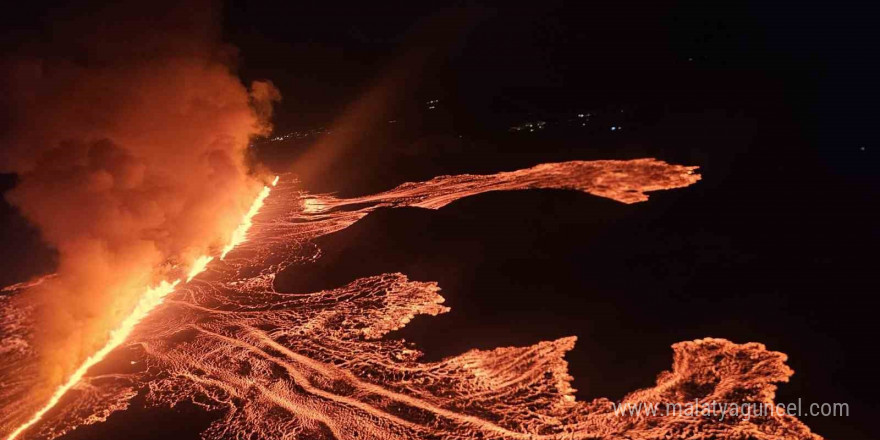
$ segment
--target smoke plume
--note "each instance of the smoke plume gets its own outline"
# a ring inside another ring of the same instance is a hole
[[[45,241],[58,251],[57,275],[24,294],[21,299],[39,305],[39,350],[44,355],[44,382],[50,390],[107,340],[109,331],[128,313],[145,289],[161,280],[176,277],[198,256],[217,251],[228,239],[261,186],[259,175],[248,166],[247,151],[250,138],[268,133],[272,102],[281,98],[270,82],[256,82],[248,89],[231,70],[236,51],[218,43],[215,7],[191,3],[168,8],[129,3],[86,11],[78,18],[51,21],[42,39],[47,42],[4,57],[3,70],[7,106],[2,138],[1,171],[18,173],[21,181],[5,196],[29,221],[38,226]]]

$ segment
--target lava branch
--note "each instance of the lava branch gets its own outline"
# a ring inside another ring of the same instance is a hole
[[[58,404],[62,397],[80,381],[91,367],[99,363],[111,352],[125,341],[137,324],[145,318],[153,310],[162,303],[165,297],[174,290],[183,280],[178,279],[172,282],[163,281],[156,286],[147,288],[130,314],[121,322],[119,326],[111,331],[107,343],[100,349],[87,358],[59,388],[53,393],[48,402],[27,421],[14,430],[6,439],[13,440],[36,423],[50,410]],[[239,225],[233,233],[229,242],[224,248],[220,257],[221,261],[235,247],[246,241],[248,231],[252,225],[253,218],[259,211],[272,188],[267,185],[262,189]],[[213,260],[213,256],[203,255],[195,260],[184,283],[188,282],[206,269],[208,264]],[[280,176],[276,176],[270,186],[277,185]]]

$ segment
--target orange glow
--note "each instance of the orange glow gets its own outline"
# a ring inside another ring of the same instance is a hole
[[[192,280],[196,276],[205,270],[207,266],[215,257],[204,255],[195,260],[186,280],[188,282]]]
[[[114,349],[124,341],[132,331],[137,323],[141,321],[152,310],[159,305],[167,294],[173,291],[181,280],[177,280],[171,283],[164,281],[157,286],[147,289],[145,293],[141,298],[130,315],[114,330],[110,334],[109,340],[102,348],[88,358],[55,392],[45,406],[35,413],[32,418],[13,431],[7,439],[13,440],[24,431],[41,419],[43,415],[56,405],[65,394],[82,379],[88,369],[100,362]]]
[[[259,211],[271,190],[269,186],[264,186],[240,224],[233,233],[229,243],[224,248],[219,259],[223,260],[230,251],[237,246],[247,240],[247,232],[252,225],[252,219]],[[276,185],[279,179],[277,175],[273,181],[272,186]]]
[[[54,396],[49,408],[80,378],[94,390],[66,397],[63,405],[84,410],[67,417],[38,414],[40,428],[54,438],[86,424],[106,420],[110,413],[129,409],[133,390],[149,386],[152,404],[172,407],[182,402],[203,402],[206,408],[218,408],[219,420],[201,435],[206,440],[255,437],[277,440],[291,438],[375,438],[398,440],[424,438],[566,440],[606,438],[654,439],[659,431],[669,438],[690,438],[701,432],[723,440],[743,438],[823,440],[793,415],[751,413],[735,422],[717,417],[662,412],[665,403],[685,407],[695,400],[731,406],[748,402],[775,408],[776,383],[786,381],[794,372],[785,364],[787,357],[758,343],[736,344],[726,340],[707,338],[675,344],[672,368],[658,376],[654,386],[633,391],[615,402],[606,398],[578,401],[565,358],[578,339],[574,335],[527,346],[474,349],[436,361],[423,360],[421,352],[393,335],[418,316],[435,316],[449,312],[437,282],[411,280],[403,273],[385,273],[356,279],[343,286],[314,292],[279,291],[275,277],[291,265],[318,259],[313,248],[302,245],[349,227],[376,210],[390,208],[438,209],[462,198],[490,192],[545,188],[575,190],[626,203],[645,202],[649,192],[689,186],[701,179],[695,167],[672,165],[651,158],[625,161],[563,162],[488,175],[448,175],[421,182],[405,183],[381,193],[342,199],[328,194],[310,194],[293,184],[276,187],[269,180],[243,219],[234,263],[212,265],[212,275],[186,287],[187,294],[168,298],[161,310],[149,310],[175,287],[146,295],[140,317],[149,315],[130,336],[113,334],[116,344],[141,344],[151,364],[148,372],[113,372],[104,377],[125,378],[130,385],[120,389],[96,374],[83,378],[93,358]],[[211,258],[205,255],[190,263],[190,279],[205,270]],[[194,336],[185,343],[168,343],[183,329]],[[272,204],[261,209],[271,187]],[[258,209],[261,222],[250,225]],[[113,348],[107,348],[92,357],[104,356]]]
[[[90,368],[99,363],[112,351],[123,343],[134,329],[137,324],[141,321],[153,310],[162,303],[165,297],[170,293],[182,282],[178,279],[172,282],[163,281],[156,286],[147,289],[130,314],[121,322],[119,326],[110,332],[108,340],[103,347],[86,359],[83,363],[52,395],[47,403],[26,422],[17,428],[6,439],[12,440],[39,421],[42,417],[58,403],[62,397],[82,379]],[[252,224],[252,218],[256,215],[270,191],[267,185],[261,191],[246,214],[242,222],[234,233],[231,241],[224,249],[223,256],[246,239],[246,233]],[[205,255],[196,259],[188,274],[186,282],[190,281],[197,275],[205,270],[214,257]],[[278,176],[276,176],[273,185],[277,184]]]

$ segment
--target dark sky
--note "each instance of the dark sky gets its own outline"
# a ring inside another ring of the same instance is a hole
[[[413,2],[350,5],[343,2],[232,2],[225,9],[224,37],[241,49],[242,75],[247,78],[271,78],[286,96],[277,121],[283,127],[324,123],[373,82],[382,77],[395,59],[410,51],[427,53],[428,61],[412,74],[418,79],[404,86],[415,99],[443,97],[457,104],[474,119],[487,123],[500,114],[567,110],[583,106],[657,103],[703,108],[707,105],[740,112],[776,105],[795,120],[803,135],[834,167],[843,167],[842,173],[871,174],[876,160],[876,135],[870,123],[878,93],[872,82],[877,75],[870,8],[854,3],[835,3],[834,7],[788,2],[536,2],[510,2],[501,8],[470,1],[444,7]]]
[[[805,419],[819,434],[838,439],[877,438],[873,417],[877,410],[874,350],[877,335],[878,151],[876,116],[878,66],[873,8],[867,4],[745,1],[729,2],[510,2],[502,8],[474,1],[442,6],[424,3],[231,1],[223,8],[223,38],[240,49],[240,73],[245,80],[270,78],[285,96],[277,117],[278,132],[332,125],[348,107],[389,77],[396,93],[383,111],[403,119],[413,105],[442,98],[444,121],[426,122],[410,114],[415,130],[395,134],[376,127],[363,127],[364,137],[306,184],[316,190],[361,194],[438,174],[501,171],[553,160],[653,157],[700,167],[705,179],[692,188],[654,195],[648,204],[629,207],[583,195],[552,191],[481,195],[435,212],[413,210],[379,211],[347,230],[321,240],[325,256],[307,273],[288,277],[290,291],[307,291],[341,285],[357,277],[398,270],[416,279],[438,281],[454,310],[448,316],[417,319],[401,332],[434,359],[476,347],[533,343],[541,339],[576,334],[581,338],[569,358],[580,397],[621,397],[626,391],[651,385],[655,374],[670,365],[670,343],[707,336],[762,342],[788,354],[796,375],[780,388],[780,401],[849,402],[851,417]],[[596,109],[604,114],[625,109],[624,123],[639,129],[619,136],[551,131],[523,139],[505,131],[514,122]],[[41,7],[31,5],[23,15],[6,14],[2,20],[9,30],[40,21]],[[8,211],[3,236],[19,240],[25,226]],[[266,157],[301,154],[307,143]],[[21,245],[6,248],[3,261],[14,261]],[[21,41],[10,31],[6,49]]]

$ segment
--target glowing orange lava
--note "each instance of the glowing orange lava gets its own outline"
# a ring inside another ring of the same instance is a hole
[[[231,250],[246,240],[247,231],[251,228],[253,217],[258,213],[270,191],[270,187],[265,185],[244,217],[243,220],[233,233],[229,242],[224,248],[219,259],[223,260]],[[272,183],[272,187],[276,185],[280,176],[276,176]]]
[[[115,329],[111,333],[108,341],[102,348],[88,358],[55,392],[45,406],[35,413],[32,418],[12,432],[7,439],[12,440],[42,418],[43,415],[56,405],[61,398],[75,385],[82,379],[88,369],[100,362],[114,349],[126,339],[136,325],[153,309],[162,302],[163,298],[179,284],[180,279],[170,283],[164,281],[157,286],[147,289],[130,315]]]
[[[231,239],[238,245],[235,258],[213,262],[210,275],[145,296],[143,308],[113,340],[132,357],[149,361],[149,368],[84,373],[113,347],[103,350],[79,370],[47,408],[79,380],[83,383],[49,414],[43,410],[10,438],[43,417],[29,434],[50,440],[106,420],[113,412],[127,410],[134,396],[142,395],[147,405],[168,407],[191,401],[219,416],[201,435],[205,440],[319,438],[405,440],[421,438],[557,440],[686,438],[696,440],[822,440],[793,415],[772,413],[735,421],[679,415],[627,414],[614,409],[643,405],[684,404],[693,401],[774,405],[776,385],[793,375],[784,355],[755,343],[739,344],[711,338],[675,343],[672,368],[658,376],[655,386],[636,390],[616,402],[603,398],[576,400],[564,355],[576,345],[574,336],[522,346],[469,351],[433,362],[424,361],[416,348],[390,334],[420,315],[439,315],[449,311],[437,282],[411,280],[403,273],[384,273],[358,278],[343,286],[314,292],[284,292],[275,277],[289,268],[305,266],[322,255],[313,240],[347,228],[377,209],[400,207],[438,209],[464,197],[488,192],[546,188],[575,190],[625,203],[640,203],[648,198],[647,192],[690,186],[700,179],[694,168],[648,159],[624,161],[571,161],[487,175],[453,175],[404,184],[381,193],[348,199],[302,191],[292,178],[272,182],[272,201],[263,205],[271,185],[263,190]],[[30,363],[27,347],[27,321],[0,336],[0,352],[24,353],[0,368],[0,380],[10,384]],[[16,410],[18,395],[0,388],[0,422],[27,418]],[[194,261],[189,278],[206,269],[210,256]],[[164,306],[152,313],[148,311],[164,299]]]
[[[194,277],[203,272],[207,267],[207,266],[214,258],[213,256],[203,255],[198,258],[194,261],[191,269],[187,277],[187,282],[191,281]]]
[[[112,330],[105,345],[86,359],[83,363],[52,395],[47,403],[40,409],[26,422],[18,427],[6,439],[12,440],[36,423],[50,410],[57,404],[64,395],[80,381],[91,367],[101,362],[109,353],[122,344],[131,333],[137,324],[143,320],[150,312],[163,302],[164,298],[176,288],[182,281],[179,279],[172,282],[162,281],[159,285],[146,289],[133,310],[120,324],[116,329]],[[258,195],[233,235],[231,240],[224,248],[221,259],[231,250],[246,240],[246,235],[252,224],[253,217],[258,213],[270,191],[269,187],[265,186]],[[205,255],[196,259],[188,274],[186,282],[190,281],[197,275],[205,270],[214,257]],[[276,176],[273,181],[272,186],[277,184],[280,176]]]

